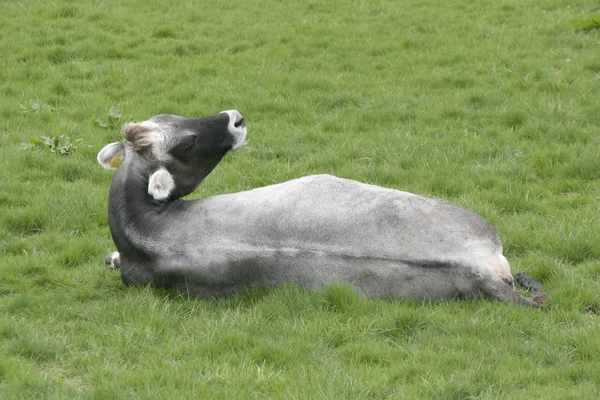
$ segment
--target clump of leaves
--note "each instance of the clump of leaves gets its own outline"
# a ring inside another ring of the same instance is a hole
[[[27,103],[25,103],[19,104],[19,107],[23,113],[24,114],[26,114],[38,112],[44,110],[46,107],[42,104],[32,100],[31,100]]]
[[[29,150],[44,149],[62,156],[68,156],[75,150],[83,139],[81,138],[71,141],[68,135],[61,134],[63,135],[50,137],[45,135],[41,135],[37,137],[30,137],[28,143],[21,143],[22,148],[25,150]]]
[[[594,15],[590,15],[582,19],[571,20],[572,25],[576,29],[580,29],[588,31],[595,29],[600,29],[600,14],[596,14]]]
[[[120,108],[120,105],[117,101],[108,111],[106,120],[98,119],[93,120],[94,125],[102,128],[109,129],[114,129],[120,127],[123,116],[122,112]]]

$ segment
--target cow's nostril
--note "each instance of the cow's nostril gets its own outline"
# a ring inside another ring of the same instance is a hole
[[[244,118],[241,118],[240,120],[234,123],[234,126],[237,128],[245,126],[245,122]]]

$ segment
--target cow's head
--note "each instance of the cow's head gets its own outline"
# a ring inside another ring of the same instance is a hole
[[[127,141],[108,144],[98,153],[97,160],[104,167],[108,169],[126,168],[133,173],[142,175],[141,179],[148,180],[148,192],[155,200],[167,201],[179,198],[191,193],[212,170],[227,152],[236,150],[244,145],[247,131],[244,119],[237,110],[230,110],[208,117],[195,119],[165,114],[158,115],[144,122],[124,124],[123,135]]]

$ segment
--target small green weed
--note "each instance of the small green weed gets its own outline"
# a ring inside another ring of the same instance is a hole
[[[44,149],[62,156],[68,156],[75,150],[83,139],[81,138],[72,141],[66,134],[62,134],[59,136],[54,136],[50,137],[45,135],[41,135],[37,137],[30,137],[28,142],[20,144],[24,150],[31,150]]]
[[[570,20],[574,28],[588,31],[596,29],[600,29],[600,14],[596,14],[594,15],[590,15],[582,19],[578,19]]]
[[[36,101],[31,100],[27,103],[23,103],[19,104],[19,107],[23,114],[35,113],[38,112],[42,111],[48,107]],[[51,107],[50,110],[52,111]]]
[[[94,125],[101,128],[108,129],[114,129],[119,127],[122,121],[123,115],[119,104],[117,101],[108,111],[107,116],[107,120],[95,119],[93,121]],[[127,119],[131,120],[132,118],[131,116]]]

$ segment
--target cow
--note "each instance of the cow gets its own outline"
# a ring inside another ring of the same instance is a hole
[[[144,122],[124,124],[123,131],[124,141],[108,144],[98,153],[97,160],[104,168],[116,170],[109,192],[108,211],[109,226],[117,251],[107,256],[106,263],[119,266],[124,284],[149,284],[206,299],[229,295],[256,288],[271,288],[290,283],[317,292],[334,283],[348,284],[361,295],[368,298],[413,298],[427,300],[488,297],[512,304],[540,306],[514,289],[514,281],[497,232],[484,218],[447,201],[326,175],[313,175],[247,191],[192,200],[181,199],[196,189],[228,152],[237,150],[245,144],[248,125],[238,110],[230,110],[202,118],[188,118],[167,114],[157,115]]]

